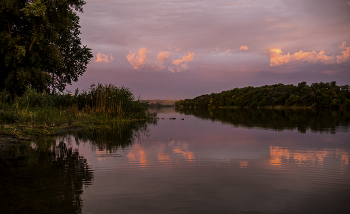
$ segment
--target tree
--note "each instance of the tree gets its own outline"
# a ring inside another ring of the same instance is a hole
[[[27,86],[42,92],[43,91],[56,90],[63,91],[67,85],[78,79],[85,71],[88,63],[92,57],[91,49],[81,45],[79,26],[79,18],[76,12],[82,12],[82,7],[86,2],[83,0],[0,0],[0,7],[0,90],[7,89],[15,96],[22,94]]]

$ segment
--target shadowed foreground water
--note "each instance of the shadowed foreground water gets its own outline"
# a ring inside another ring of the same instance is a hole
[[[349,121],[349,112],[321,110],[311,112],[300,110],[296,111],[254,110],[218,110],[205,112],[192,110],[184,112],[168,108],[158,110],[158,120],[139,131],[135,128],[110,132],[74,133],[52,140],[53,144],[34,142],[19,155],[18,148],[10,153],[18,157],[2,155],[0,170],[0,199],[1,209],[29,213],[36,210],[52,213],[206,213],[350,213],[350,169],[349,164],[350,148],[348,127]],[[68,152],[52,157],[52,148],[59,154],[60,150]],[[32,184],[36,179],[38,184]]]

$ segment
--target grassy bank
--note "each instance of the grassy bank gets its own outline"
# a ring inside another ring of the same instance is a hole
[[[77,89],[74,94],[48,93],[38,93],[34,90],[28,88],[23,95],[14,99],[10,95],[7,91],[2,91],[0,95],[0,135],[19,136],[17,137],[30,136],[55,135],[66,130],[77,129],[95,130],[96,129],[116,129],[126,124],[138,121],[147,121],[153,117],[146,113],[146,105],[136,100],[128,88],[120,87],[116,87],[112,85],[105,85],[99,84],[97,85],[92,85],[89,91],[82,91],[80,94]]]

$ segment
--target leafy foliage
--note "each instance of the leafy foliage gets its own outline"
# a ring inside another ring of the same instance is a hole
[[[81,41],[79,37],[79,18],[75,11],[82,12],[82,7],[86,2],[82,0],[2,0],[0,3],[0,18],[1,22],[0,29],[0,90],[7,89],[13,96],[22,95],[27,86],[40,92],[47,91],[51,88],[63,91],[66,85],[73,81],[77,81],[78,77],[84,73],[88,62],[92,57],[90,49],[85,46],[81,46]]]
[[[201,108],[224,107],[247,107],[251,108],[262,107],[269,107],[284,106],[289,107],[293,106],[298,107],[341,107],[339,106],[350,107],[350,96],[349,85],[341,86],[337,86],[335,81],[330,83],[326,82],[314,83],[309,86],[304,82],[299,83],[298,86],[290,85],[285,85],[281,83],[273,85],[267,85],[259,87],[253,87],[251,86],[243,88],[237,88],[219,93],[215,93],[198,96],[193,99],[187,99],[178,101],[175,103],[176,107],[188,108],[197,107]]]

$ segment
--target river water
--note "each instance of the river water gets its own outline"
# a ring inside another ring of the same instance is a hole
[[[1,213],[191,213],[350,213],[350,135],[349,130],[350,112],[343,110],[297,110],[215,109],[211,111],[201,109],[179,110],[172,108],[156,109],[159,119],[150,123],[111,131],[95,132],[73,132],[60,137],[38,139],[30,143],[14,146],[1,153],[0,178],[0,207]]]

